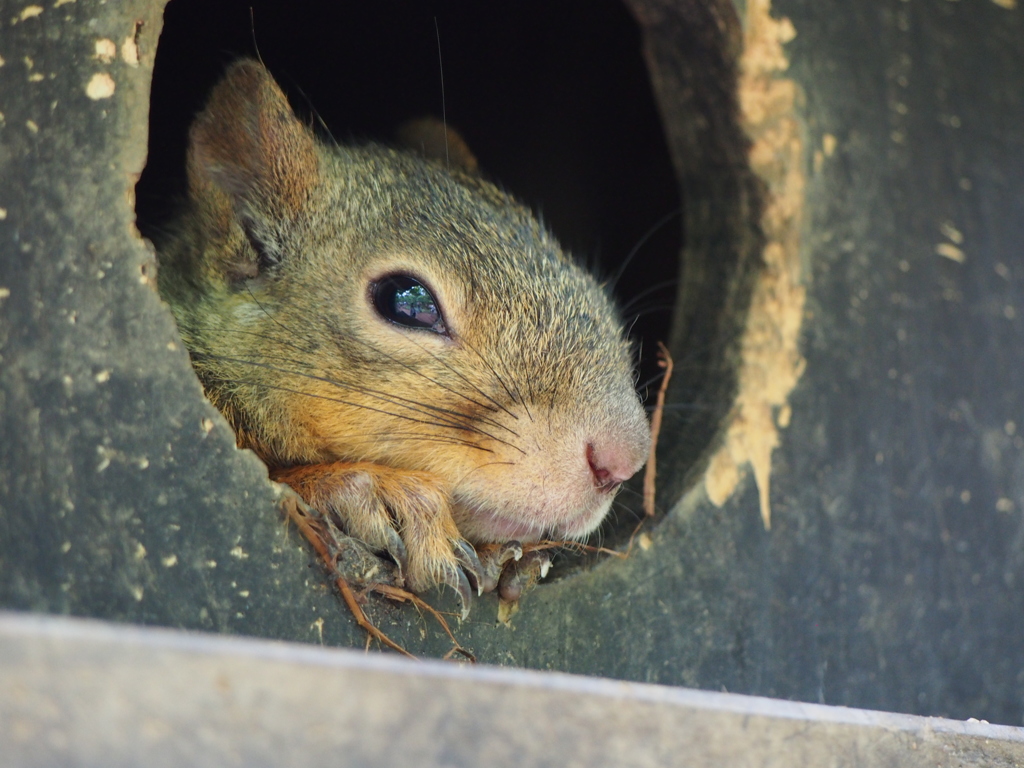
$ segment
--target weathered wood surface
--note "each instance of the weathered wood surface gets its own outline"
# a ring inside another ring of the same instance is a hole
[[[827,765],[848,768],[1010,768],[1024,761],[1024,729],[892,714],[547,673],[463,666],[285,644],[0,613],[0,741],[4,746],[4,764],[13,768],[52,766],[320,766],[533,766],[641,768],[676,765],[798,768]]]
[[[1017,626],[1024,609],[1024,381],[1024,10],[984,0],[958,3],[886,0],[866,5],[780,0],[771,12],[793,22],[787,77],[798,85],[806,182],[799,255],[808,292],[800,349],[807,366],[789,401],[791,417],[772,459],[772,531],[761,527],[756,486],[748,478],[720,509],[709,502],[699,483],[654,532],[652,546],[624,562],[614,560],[532,592],[510,628],[494,624],[494,602],[482,600],[457,632],[461,640],[489,662],[906,712],[1021,723],[1024,644]],[[350,646],[363,643],[301,541],[281,523],[277,493],[254,457],[235,451],[228,429],[203,400],[171,321],[152,288],[152,255],[132,229],[131,188],[144,163],[148,86],[163,4],[77,1],[30,14],[20,2],[0,5],[0,290],[0,606],[16,609]],[[417,612],[374,603],[372,613],[385,629],[417,653],[440,656],[448,642]],[[726,4],[648,3],[648,55],[670,60],[681,18]],[[666,456],[686,455],[684,426],[670,423],[662,445]],[[703,201],[691,182],[687,206],[730,206],[728,188]],[[134,68],[120,52],[137,23],[141,64]],[[678,489],[671,464],[660,468],[669,505]],[[114,42],[114,60],[97,59],[97,40]],[[656,83],[661,99],[680,98],[667,82]],[[738,36],[726,13],[721,29]]]

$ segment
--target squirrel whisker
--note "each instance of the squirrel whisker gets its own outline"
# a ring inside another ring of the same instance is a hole
[[[292,336],[297,335],[293,330],[282,323],[267,310],[259,301],[252,292],[250,286],[246,283],[246,291],[259,309],[268,319],[287,333]]]
[[[487,467],[504,465],[509,466],[516,466],[517,462],[511,461],[495,461],[493,462],[487,462],[476,466],[472,468],[459,477],[458,482],[454,485],[461,485],[470,475]]]
[[[477,445],[469,441],[451,437],[422,435],[412,432],[382,432],[370,434],[346,436],[346,441],[354,444],[360,439],[365,443],[371,444],[383,439],[392,440],[400,440],[403,444],[410,441],[421,442],[430,442],[449,445],[459,445],[478,449],[493,454],[493,450]]]
[[[640,301],[650,295],[674,286],[678,284],[678,279],[672,279],[657,283],[649,287],[635,295],[630,300],[620,307],[620,311],[623,315],[627,315],[630,309]]]
[[[478,393],[514,419],[518,421],[518,416],[509,410],[496,400],[490,396],[459,371],[450,365],[444,360],[421,345],[416,345],[444,367],[456,375]],[[487,360],[477,353],[515,403],[516,399],[504,384],[497,372],[491,367]],[[507,426],[491,421],[495,425],[502,427],[518,437],[519,435]],[[469,344],[459,340],[468,348],[476,352]],[[525,407],[520,398],[520,403]]]
[[[229,327],[225,328],[209,326],[205,326],[204,330],[220,333],[228,333],[240,335],[246,335],[273,342],[284,347],[291,347],[301,352],[310,353],[315,351],[316,347],[311,343],[307,346],[301,346],[294,343],[293,339],[289,338],[282,338],[271,334]],[[294,363],[307,367],[311,367],[310,361],[293,360]],[[197,328],[202,326],[193,326]]]
[[[374,407],[324,395],[320,395],[277,385],[268,384],[264,382],[242,379],[216,378],[207,381],[230,384],[244,384],[331,402],[334,402],[375,412],[412,422],[436,427],[453,429],[473,433],[479,431],[472,428],[424,420]],[[492,452],[487,448],[466,442],[467,446],[486,452]],[[519,450],[517,446],[509,446]]]
[[[664,312],[668,312],[674,309],[673,304],[658,304],[656,305],[651,305],[638,310],[628,316],[631,327],[643,316]]]
[[[351,384],[343,384],[328,378],[280,368],[267,364],[236,358],[197,353],[196,359],[207,358],[239,363],[277,372],[323,382],[339,388],[346,388],[352,391],[369,395],[389,404],[402,407],[425,416],[436,416],[438,412],[465,420],[469,420],[471,416],[450,411],[428,404],[406,399],[396,395],[384,396],[377,391]],[[481,435],[503,444],[526,455],[520,447],[491,433],[462,421],[449,421],[445,423],[431,422],[413,419],[421,423],[464,431]],[[257,382],[248,382],[283,391],[287,391],[351,405],[358,405],[348,401],[267,385],[263,385]],[[400,414],[380,409],[375,409],[360,404],[359,407],[400,417]]]
[[[624,484],[620,486],[619,493],[622,494],[630,494],[638,498],[642,498],[643,494]],[[632,513],[636,512],[627,505],[622,505],[624,509]],[[613,505],[621,502],[615,501]]]
[[[300,377],[322,382],[338,388],[369,395],[390,404],[405,408],[424,415],[430,415],[426,411],[447,415],[464,421],[471,419],[469,415],[395,395],[382,395],[379,391],[353,384],[341,382],[330,378],[274,366],[264,363],[226,356],[213,355],[205,353],[195,353],[197,359],[206,358],[239,363],[272,371]],[[462,421],[452,424],[456,426],[463,426]],[[277,358],[290,362],[287,358]]]
[[[532,423],[533,418],[525,401],[521,394],[516,386],[514,393],[494,368],[489,359],[465,339],[460,339],[460,342],[463,346],[471,351],[484,363],[494,376],[497,381],[513,401],[522,405]],[[510,415],[518,419],[515,415],[502,408]]]
[[[558,392],[559,384],[559,379],[556,377],[554,386],[551,392],[551,396],[549,402],[548,414],[549,416],[549,423],[551,414],[554,408]]]
[[[403,407],[426,416],[431,415],[423,410],[441,412],[463,419],[469,419],[467,415],[445,410],[432,405],[409,400],[396,396],[385,396],[376,391],[352,384],[344,384],[328,378],[277,367],[269,364],[247,360],[240,358],[202,353],[195,353],[193,358],[200,360],[204,358],[238,363],[276,372],[322,382],[342,389],[346,388],[352,391],[370,395],[392,405]],[[456,428],[464,428],[464,424],[458,422],[454,423],[450,422],[446,425]],[[336,402],[347,402],[339,399],[326,398]],[[225,382],[232,381],[229,379],[216,379]],[[309,396],[324,397],[314,395],[307,393]],[[293,391],[289,389],[284,391]]]
[[[607,290],[613,291],[618,282],[621,278],[631,261],[652,236],[657,233],[660,229],[674,218],[682,214],[682,207],[678,207],[673,210],[658,220],[640,239],[633,247],[622,262],[610,280],[605,283]]]
[[[351,337],[351,339],[368,347],[373,351],[386,357],[386,358],[444,390],[464,399],[482,409],[492,411],[499,409],[507,411],[504,407],[495,402],[496,407],[488,406],[431,378],[411,365],[405,363],[381,349],[370,343],[362,340]],[[509,415],[515,416],[509,412]]]

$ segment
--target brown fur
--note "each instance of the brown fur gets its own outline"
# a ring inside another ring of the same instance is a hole
[[[415,589],[455,579],[461,539],[482,543],[555,535],[580,538],[600,522],[613,495],[592,477],[594,451],[624,479],[641,466],[649,441],[646,420],[633,388],[631,354],[619,320],[604,290],[569,258],[526,208],[467,168],[461,141],[456,165],[374,145],[323,147],[293,115],[283,94],[261,64],[244,60],[231,67],[191,129],[188,205],[160,248],[160,291],[171,306],[207,394],[234,427],[240,446],[252,449],[270,466],[274,478],[289,484],[319,511],[336,516],[351,534],[392,552],[396,531],[408,554],[408,583]],[[442,311],[448,335],[396,326],[375,313],[368,286],[386,274],[413,274],[431,290]]]

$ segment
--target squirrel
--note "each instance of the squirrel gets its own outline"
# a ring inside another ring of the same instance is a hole
[[[583,539],[600,525],[620,485],[642,467],[649,448],[649,425],[634,386],[633,351],[607,290],[572,260],[524,205],[482,177],[469,150],[454,132],[414,128],[406,143],[420,141],[420,153],[375,145],[326,145],[295,115],[281,89],[262,64],[244,58],[229,67],[189,130],[186,201],[158,246],[158,291],[170,306],[205,393],[233,427],[239,447],[253,450],[269,467],[271,478],[291,487],[313,508],[374,549],[391,555],[412,592],[446,583],[467,594],[466,572],[479,591],[496,585],[483,577],[475,546],[555,539]]]

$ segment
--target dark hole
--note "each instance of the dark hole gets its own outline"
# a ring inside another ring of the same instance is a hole
[[[463,135],[485,172],[533,207],[567,247],[601,276],[614,276],[629,253],[650,233],[617,280],[616,294],[642,352],[638,386],[643,397],[656,392],[655,344],[668,337],[678,264],[681,225],[679,193],[642,54],[639,28],[623,4],[612,0],[497,3],[463,2],[281,2],[174,0],[167,5],[153,81],[148,165],[137,188],[137,210],[143,235],[155,233],[183,192],[186,128],[227,64],[239,56],[260,56],[301,113],[325,124],[337,141],[369,138],[388,141],[404,121],[424,115],[442,116]],[[620,512],[618,526],[629,534],[637,518]],[[618,505],[639,508],[638,494],[624,492]]]

